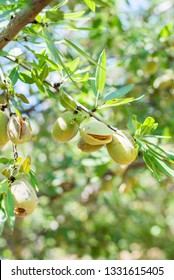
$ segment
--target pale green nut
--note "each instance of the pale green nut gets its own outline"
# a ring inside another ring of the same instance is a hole
[[[62,142],[62,143],[70,141],[71,139],[75,137],[78,132],[79,127],[78,120],[78,114],[74,114],[73,112],[69,111],[65,111],[56,121],[52,129],[51,134],[52,132],[52,137],[58,142]]]
[[[119,131],[113,135],[113,137],[112,142],[106,145],[108,152],[112,159],[117,163],[121,165],[124,165],[129,164],[135,160],[137,156],[138,152],[138,149],[133,138],[126,132],[124,133],[123,131]]]
[[[32,132],[30,124],[28,119],[27,118],[15,115],[12,115],[10,118],[8,125],[8,130],[7,128],[9,138],[14,144],[19,145],[24,143],[30,140],[31,136],[31,132]]]
[[[87,143],[81,138],[78,143],[77,145],[79,149],[83,152],[88,153],[94,152],[102,148],[104,146],[102,145],[91,145]]]
[[[9,119],[8,118],[6,114],[2,111],[0,111],[0,149],[4,147],[7,143],[9,140],[7,132],[7,127]]]
[[[83,126],[80,130],[80,134],[82,138],[87,144],[92,145],[101,145],[109,143],[112,141],[112,134],[114,133],[108,126],[101,122],[97,121],[91,121]]]
[[[14,212],[17,217],[24,217],[29,215],[33,213],[37,206],[38,200],[35,190],[32,187],[26,180],[19,179],[12,183],[11,187],[11,192],[13,196],[14,200]]]

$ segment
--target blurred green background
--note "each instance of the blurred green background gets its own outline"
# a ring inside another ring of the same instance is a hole
[[[161,182],[157,181],[146,167],[140,153],[137,160],[129,166],[119,166],[110,159],[104,148],[90,155],[82,153],[77,147],[79,135],[67,144],[58,144],[50,137],[50,132],[55,120],[63,109],[57,99],[43,97],[36,86],[24,84],[20,81],[15,85],[20,91],[25,92],[31,104],[26,106],[25,111],[30,118],[33,130],[33,134],[37,136],[37,140],[19,147],[19,154],[24,157],[31,154],[32,160],[32,168],[36,173],[40,182],[40,188],[38,193],[39,201],[38,207],[32,215],[24,219],[17,219],[13,233],[6,227],[0,239],[0,257],[10,259],[174,259],[174,180],[163,175]],[[104,110],[100,113],[104,120],[120,129],[130,129],[132,114],[137,115],[138,120],[142,121],[149,116],[153,117],[159,124],[156,134],[172,137],[158,142],[173,153],[174,115],[174,28],[173,22],[174,8],[173,1],[145,0],[138,1],[110,0],[98,0],[95,14],[80,1],[70,1],[63,7],[61,11],[71,12],[84,10],[85,14],[82,19],[75,21],[63,19],[59,22],[54,22],[52,29],[55,39],[59,40],[60,33],[80,46],[96,61],[104,47],[107,54],[107,82],[104,93],[133,82],[135,86],[128,96],[138,97],[144,93],[144,98],[129,105]],[[6,52],[14,48],[21,48],[26,61],[33,60],[32,56],[39,52],[38,48],[43,48],[37,42],[37,37],[29,35],[25,29],[16,42],[12,42],[5,48]],[[90,109],[94,102],[90,80],[79,85],[83,89],[84,95],[78,94],[73,85],[67,83],[67,89],[75,99],[81,102]],[[59,46],[64,56],[73,59],[80,55],[76,51],[60,42]],[[2,63],[6,73],[10,72],[13,63],[3,59]],[[9,143],[0,154],[11,157],[12,149]],[[81,60],[79,69],[87,67],[89,63],[84,56],[80,56]],[[59,75],[53,72],[49,76],[50,82],[59,82]],[[28,36],[28,43],[24,40],[23,35]],[[90,71],[91,78],[94,73],[93,67]],[[154,61],[153,67],[148,65]],[[36,53],[31,53],[31,47]],[[35,24],[31,28],[36,29]]]

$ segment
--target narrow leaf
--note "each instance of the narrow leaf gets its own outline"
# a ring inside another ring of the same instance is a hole
[[[71,72],[74,72],[77,68],[80,61],[80,58],[78,57],[72,61],[65,64],[66,66],[67,67],[68,67]]]
[[[106,101],[111,100],[116,98],[120,98],[124,96],[131,91],[134,87],[134,85],[133,84],[129,84],[129,85],[124,86],[121,88],[106,95],[105,98]]]
[[[0,192],[1,194],[6,193],[7,193],[8,189],[8,183],[6,179],[0,182]]]
[[[42,81],[46,80],[45,79],[49,74],[49,69],[47,65],[48,64],[45,64],[43,69],[40,75],[40,80]]]
[[[174,177],[174,170],[168,166],[165,162],[155,157],[154,158],[154,162],[155,164],[161,172],[167,175],[167,176]]]
[[[80,12],[68,13],[64,13],[64,19],[77,20],[79,20],[82,15],[84,15],[85,11],[78,11]]]
[[[8,223],[11,229],[13,230],[15,221],[14,206],[14,201],[10,188],[8,188],[8,190],[6,194],[3,195],[4,199],[5,211],[8,219]]]
[[[92,63],[95,65],[97,65],[97,63],[84,51],[76,45],[71,41],[69,41],[69,40],[65,38],[64,40],[70,45],[79,53]]]
[[[30,174],[30,178],[31,184],[36,190],[37,192],[39,189],[39,181],[37,179],[36,174],[32,171],[30,171],[29,174]]]
[[[48,29],[43,29],[43,32],[44,38],[49,49],[51,53],[54,58],[55,62],[57,63],[59,62],[59,58],[58,54],[57,49],[53,41],[52,42],[52,38],[50,34],[47,30]]]
[[[13,85],[15,85],[19,77],[19,71],[18,73],[19,67],[17,66],[13,68],[9,75],[9,77],[11,80]]]
[[[29,100],[27,99],[25,95],[16,93],[16,95],[22,102],[26,104],[30,104]]]
[[[101,93],[103,90],[105,85],[106,77],[106,54],[105,50],[103,50],[100,56],[98,61],[98,65],[96,71],[96,87],[98,92]]]
[[[101,109],[109,107],[118,106],[124,105],[138,100],[142,98],[144,96],[142,96],[138,98],[131,97],[129,98],[121,98],[110,100],[105,102],[104,105],[98,107],[98,109]]]
[[[5,220],[6,222],[6,217],[5,213],[3,209],[0,209],[0,236],[2,234],[4,226]]]
[[[143,153],[143,158],[147,166],[152,173],[157,179],[159,181],[161,181],[160,175],[158,170],[155,165],[153,161],[153,158],[150,156],[149,155],[148,151],[147,151]]]
[[[95,12],[95,1],[91,0],[83,0],[90,9],[94,12]]]
[[[19,77],[21,80],[22,81],[25,83],[29,84],[33,84],[34,82],[32,78],[28,75],[25,73],[21,73],[20,72]]]

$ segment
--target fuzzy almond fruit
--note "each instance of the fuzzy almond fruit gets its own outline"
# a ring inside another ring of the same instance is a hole
[[[38,201],[36,194],[33,188],[32,187],[26,180],[18,179],[11,185],[11,192],[13,196],[14,200],[14,211],[16,216],[19,217],[24,217],[29,215],[32,214],[35,209],[37,205]]]
[[[155,58],[149,58],[145,64],[143,68],[143,69],[146,74],[151,75],[157,72],[157,71],[159,67],[159,62],[157,57],[153,57]]]
[[[0,149],[4,147],[7,143],[9,140],[7,132],[7,127],[9,119],[8,118],[6,114],[2,111],[0,111]]]
[[[80,130],[80,133],[82,138],[87,144],[92,145],[103,145],[111,142],[112,141],[112,137],[113,131],[109,128],[103,123],[98,121],[91,121],[83,126]]]
[[[106,145],[108,152],[112,159],[117,163],[123,165],[129,164],[135,160],[137,156],[138,152],[134,139],[126,132],[125,133],[122,131],[118,131],[118,133],[115,133],[113,136],[112,142]]]
[[[77,145],[79,149],[83,152],[88,153],[94,152],[102,148],[104,146],[102,145],[91,145],[87,143],[81,138],[78,143]]]
[[[58,142],[67,142],[73,138],[74,138],[78,131],[79,127],[78,120],[77,121],[78,117],[77,114],[73,114],[73,112],[69,111],[67,111],[63,113],[62,114],[56,121],[51,132],[54,139]]]
[[[28,119],[27,118],[15,115],[12,115],[9,121],[8,126],[8,134],[9,138],[14,144],[19,145],[24,143],[30,140],[31,136],[31,132],[32,132],[30,124]]]

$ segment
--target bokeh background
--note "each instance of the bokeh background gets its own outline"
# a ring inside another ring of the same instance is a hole
[[[30,118],[33,130],[34,141],[19,147],[19,154],[24,157],[31,154],[32,160],[32,168],[36,173],[40,182],[38,207],[32,215],[24,219],[17,219],[13,233],[11,233],[7,224],[0,240],[0,258],[15,259],[174,259],[174,179],[163,176],[160,182],[155,179],[145,165],[140,154],[137,160],[129,166],[119,166],[110,159],[104,148],[90,155],[82,153],[77,147],[79,135],[67,144],[58,144],[51,137],[50,132],[55,120],[63,109],[59,102],[58,94],[54,99],[41,94],[36,85],[24,83],[19,79],[15,86],[18,92],[25,93],[31,104],[24,106],[24,114]],[[127,0],[98,0],[96,12],[91,12],[82,1],[70,1],[60,9],[64,12],[85,11],[83,17],[78,20],[65,19],[49,21],[57,45],[62,54],[69,59],[74,59],[79,55],[80,61],[79,70],[89,66],[89,61],[68,45],[61,42],[61,35],[74,42],[96,61],[104,47],[107,54],[107,82],[104,94],[129,83],[136,85],[128,96],[138,97],[144,94],[143,98],[129,105],[104,110],[100,113],[104,120],[120,129],[131,129],[131,123],[132,115],[137,115],[137,120],[142,121],[149,116],[153,117],[159,124],[155,134],[172,137],[168,139],[159,139],[159,144],[173,153],[174,115],[174,28],[173,22],[174,8],[174,1],[147,0],[133,1]],[[16,40],[6,46],[5,51],[22,56],[28,63],[34,61],[38,62],[40,57],[36,55],[46,47],[42,40],[25,28],[19,35]],[[90,80],[79,84],[84,93],[79,94],[71,83],[67,83],[67,89],[75,99],[82,103],[90,109],[94,104],[94,97]],[[1,58],[1,65],[7,75],[15,65],[5,58]],[[0,152],[0,156],[12,157],[12,148],[10,143]],[[53,70],[49,75],[49,80],[54,83],[60,81],[60,74]],[[93,77],[95,69],[92,65],[89,71],[91,77]],[[8,18],[1,22],[1,29],[8,22]],[[34,30],[41,28],[34,24],[29,27]],[[26,70],[20,67],[22,74]],[[1,171],[4,166],[0,165]],[[40,17],[44,16],[44,11]]]

